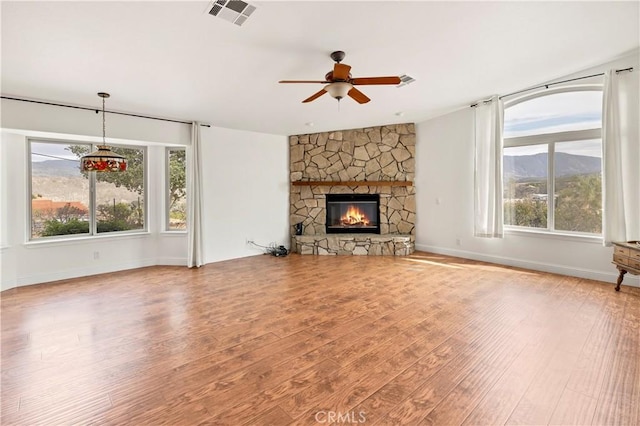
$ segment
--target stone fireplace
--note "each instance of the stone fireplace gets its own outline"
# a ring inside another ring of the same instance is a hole
[[[415,128],[413,123],[408,123],[357,129],[290,136],[290,222],[292,251],[304,254],[325,254],[408,255],[414,251],[416,214],[415,189],[413,182],[415,175]],[[327,223],[327,217],[333,216],[327,209],[335,195],[342,202],[355,195],[367,195],[377,199],[378,207],[375,229],[360,229],[371,226],[363,224],[370,221],[360,217],[361,211],[343,219],[339,230]]]

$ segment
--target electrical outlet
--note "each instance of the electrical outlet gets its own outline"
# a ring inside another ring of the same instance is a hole
[[[93,258],[94,260],[98,260],[100,259],[100,255],[99,251],[94,251],[93,254]]]
[[[458,237],[455,241],[457,246],[460,246],[461,245],[461,241]]]

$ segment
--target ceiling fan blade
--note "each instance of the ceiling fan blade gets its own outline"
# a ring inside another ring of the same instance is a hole
[[[324,94],[326,93],[326,89],[322,89],[316,93],[308,98],[302,101],[302,103],[305,103],[310,102],[318,98]]]
[[[282,80],[278,82],[281,83],[319,83],[324,84],[331,83],[327,81],[313,80]]]
[[[369,98],[356,88],[351,88],[348,93],[348,97],[349,96],[359,103],[362,104],[366,103],[370,101],[370,98]]]
[[[334,65],[333,76],[333,80],[347,80],[349,77],[349,72],[351,68],[351,66],[344,64],[337,63]]]
[[[399,76],[390,76],[386,77],[366,77],[354,78],[349,81],[355,85],[375,85],[396,84],[400,84],[401,80]]]

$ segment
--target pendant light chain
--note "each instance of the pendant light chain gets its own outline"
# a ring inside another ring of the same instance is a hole
[[[103,132],[103,145],[106,145],[106,128],[105,109],[105,97],[102,97],[102,110]]]
[[[107,98],[111,96],[107,93],[105,92],[101,92],[97,94],[102,98],[102,105],[103,135],[103,146],[106,146],[106,109],[105,105],[106,99]]]

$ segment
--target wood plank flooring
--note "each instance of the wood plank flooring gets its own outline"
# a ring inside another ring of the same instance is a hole
[[[613,284],[561,276],[418,252],[407,258],[352,256],[258,256],[206,265],[196,271],[181,267],[154,267],[20,288],[1,293],[1,425],[193,425],[202,424],[222,425],[417,424],[442,425],[635,425],[640,424],[640,289],[626,286],[616,293]]]

